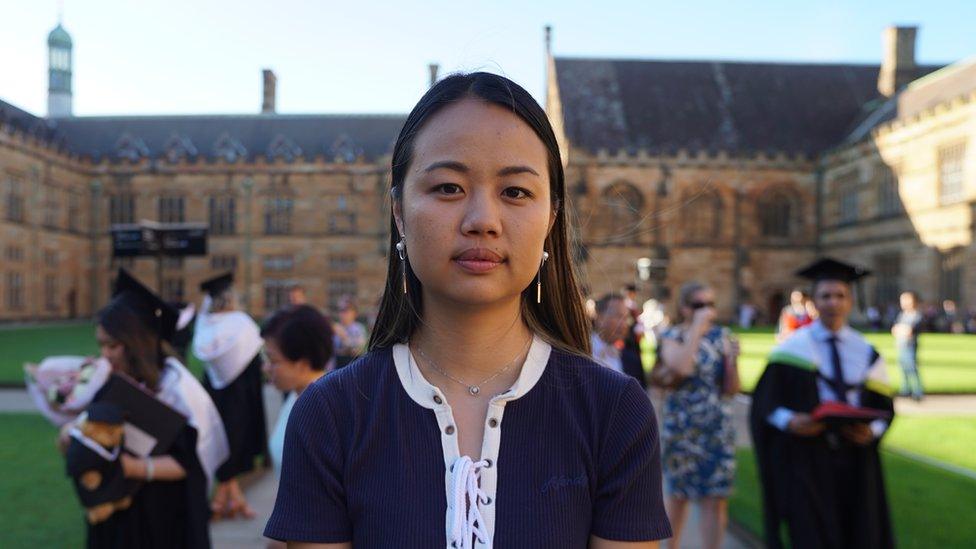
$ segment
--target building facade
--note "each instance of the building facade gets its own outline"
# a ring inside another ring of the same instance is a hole
[[[867,302],[884,307],[903,289],[916,289],[925,300],[955,299],[964,307],[976,307],[976,253],[973,245],[976,160],[969,137],[976,136],[975,65],[919,66],[914,63],[914,28],[886,30],[886,55],[882,65],[831,65],[560,58],[552,55],[547,30],[547,109],[563,148],[570,212],[579,243],[578,260],[589,292],[595,296],[635,282],[644,297],[674,294],[684,281],[701,280],[715,286],[721,315],[729,318],[737,306],[749,300],[769,321],[778,311],[788,290],[799,283],[792,271],[821,253],[868,265],[879,275],[868,283]],[[89,317],[108,300],[113,270],[124,265],[171,300],[199,300],[198,282],[222,271],[233,270],[247,310],[261,316],[282,304],[291,286],[303,285],[310,301],[323,306],[352,294],[367,314],[376,306],[384,281],[388,242],[388,157],[405,115],[284,115],[275,113],[275,75],[264,71],[262,111],[255,115],[73,117],[71,107],[71,39],[60,25],[50,34],[49,115],[41,118],[0,100],[0,322]],[[210,231],[207,257],[112,259],[110,226],[142,221],[205,223]]]

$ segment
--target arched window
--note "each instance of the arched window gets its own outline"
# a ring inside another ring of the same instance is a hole
[[[757,203],[760,231],[762,237],[777,238],[786,238],[792,236],[794,221],[798,213],[793,200],[787,193],[780,191],[773,191],[762,195]]]
[[[630,183],[620,182],[606,187],[601,194],[600,203],[593,205],[596,210],[594,217],[596,224],[596,234],[600,235],[605,243],[612,244],[625,244],[636,239],[639,231],[644,203],[643,197],[639,190]]]
[[[687,240],[697,242],[711,241],[720,237],[721,233],[724,204],[720,194],[714,190],[709,190],[688,198],[682,209]]]

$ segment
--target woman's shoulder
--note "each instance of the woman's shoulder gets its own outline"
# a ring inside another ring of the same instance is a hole
[[[350,383],[374,383],[393,372],[392,352],[390,348],[381,348],[372,350],[360,356],[345,366],[330,372],[320,378],[310,386],[324,394],[329,394],[336,391],[340,391]]]
[[[384,392],[384,387],[389,387],[395,376],[391,348],[382,348],[365,353],[349,364],[336,370],[329,372],[314,382],[304,391],[296,404],[296,408],[312,406],[319,409],[325,405],[335,414],[353,413],[357,409],[365,405],[376,405],[375,399]]]
[[[557,390],[569,390],[576,391],[581,397],[606,402],[611,402],[619,398],[623,392],[636,389],[643,394],[638,383],[632,377],[609,368],[587,356],[574,354],[559,350],[553,348],[548,369],[548,375],[552,381],[549,385]]]

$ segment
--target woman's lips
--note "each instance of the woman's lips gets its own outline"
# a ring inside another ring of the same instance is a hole
[[[464,270],[474,273],[483,273],[488,272],[496,268],[502,264],[502,262],[489,260],[477,259],[455,259],[454,261]]]
[[[453,259],[463,270],[473,273],[483,273],[488,272],[496,268],[504,262],[504,258],[498,254],[489,250],[481,248],[475,248],[464,251]]]

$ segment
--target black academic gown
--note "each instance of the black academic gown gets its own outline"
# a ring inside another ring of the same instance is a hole
[[[144,483],[133,496],[132,504],[128,509],[115,512],[107,521],[94,525],[87,525],[87,548],[137,549],[171,549],[178,548],[197,549],[210,547],[208,524],[210,515],[207,490],[207,481],[196,451],[197,430],[187,424],[168,452],[186,471],[186,477],[178,481],[156,481]]]
[[[255,459],[260,456],[264,458],[264,464],[269,463],[267,447],[267,430],[264,412],[262,360],[260,354],[256,354],[249,364],[234,381],[222,389],[214,389],[208,375],[204,374],[202,380],[203,386],[212,399],[222,419],[228,440],[230,452],[230,456],[216,472],[217,480],[223,482],[254,469]]]
[[[867,446],[858,446],[848,442],[835,433],[811,437],[800,437],[785,433],[768,423],[767,418],[778,406],[809,414],[820,402],[816,371],[776,361],[769,363],[755,389],[750,416],[750,423],[763,495],[765,539],[768,549],[781,549],[780,525],[786,523],[793,549],[838,549],[847,548],[870,549],[895,547],[885,491],[877,440]],[[893,403],[890,397],[861,386],[861,405],[893,413]]]
[[[628,375],[636,379],[642,388],[646,390],[647,386],[647,381],[640,354],[636,351],[629,347],[625,347],[621,352],[621,361],[623,372]]]

